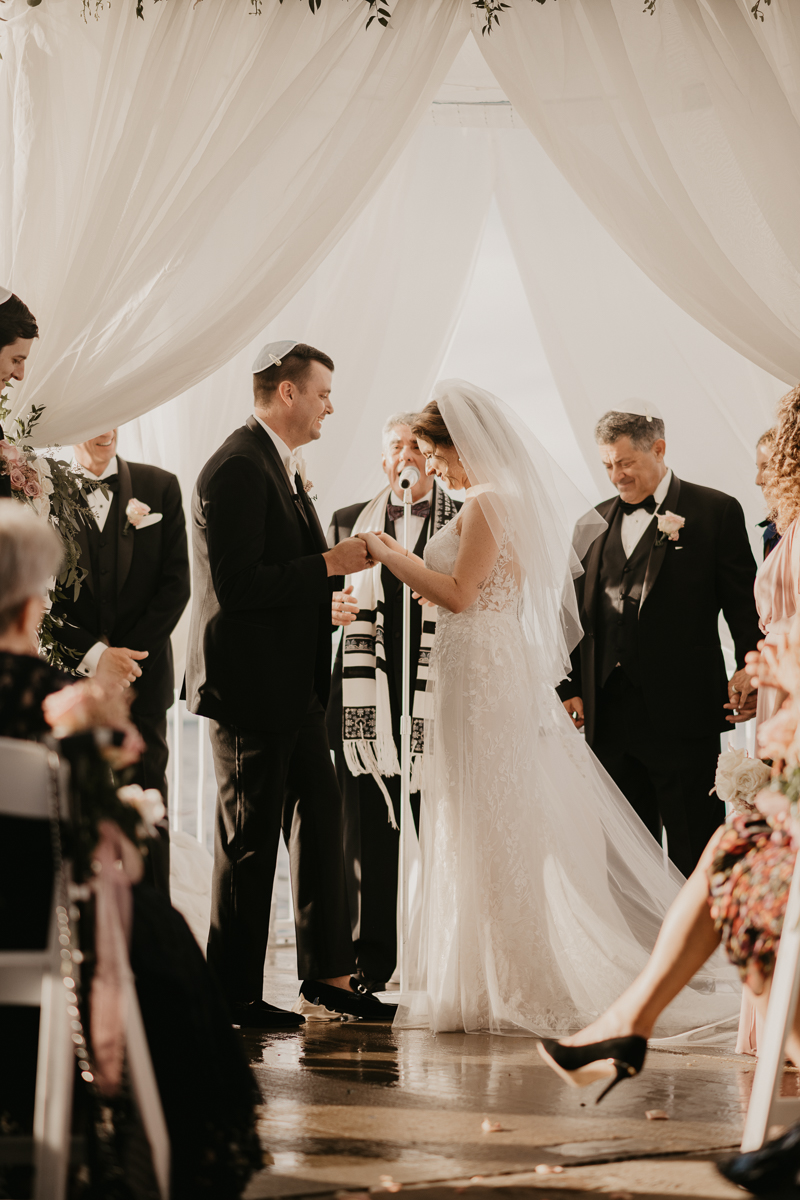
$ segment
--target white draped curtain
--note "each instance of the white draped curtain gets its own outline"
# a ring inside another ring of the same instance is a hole
[[[800,377],[800,230],[796,213],[800,182],[800,7],[792,0],[774,0],[762,22],[752,19],[750,0],[659,0],[652,17],[630,0],[561,0],[541,6],[517,0],[502,16],[498,29],[480,43],[486,59],[504,90],[551,159],[621,247],[684,310],[742,354],[791,385]]]
[[[391,28],[365,27],[364,5],[328,2],[314,15],[307,5],[266,0],[259,18],[243,3],[174,1],[148,6],[146,21],[137,21],[132,3],[106,5],[96,20],[82,21],[74,0],[48,0],[36,8],[15,0],[5,6],[0,121],[9,167],[0,180],[0,279],[22,295],[36,315],[44,336],[31,355],[29,381],[14,392],[15,410],[46,404],[39,432],[51,443],[81,439],[159,406],[226,363],[280,312],[358,215],[397,160],[445,75],[469,28],[469,7],[461,0],[396,0]]]

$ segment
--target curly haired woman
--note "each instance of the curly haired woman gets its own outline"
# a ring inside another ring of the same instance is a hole
[[[755,595],[761,626],[768,644],[774,644],[780,635],[787,632],[798,610],[798,596],[800,592],[800,538],[797,534],[800,511],[800,384],[780,400],[771,456],[763,468],[763,491],[781,539],[759,568],[755,586]],[[758,726],[777,711],[784,697],[777,689],[761,686],[758,696],[757,722]]]

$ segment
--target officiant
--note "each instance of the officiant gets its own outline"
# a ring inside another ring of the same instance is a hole
[[[345,627],[336,658],[327,713],[328,730],[343,798],[345,863],[359,987],[370,992],[384,990],[397,961],[397,901],[400,807],[400,723],[402,696],[402,627],[403,587],[390,572],[378,565],[360,574],[346,590],[333,593],[332,624]],[[428,539],[454,516],[460,506],[425,473],[425,463],[411,430],[416,414],[401,412],[389,416],[383,428],[382,467],[388,482],[376,497],[335,511],[328,533],[329,547],[362,530],[383,530],[403,544],[404,516],[399,477],[406,465],[416,467],[420,478],[413,487],[408,546],[421,557]],[[412,705],[412,812],[419,827],[419,778],[424,750],[423,710],[427,669],[435,628],[436,608],[414,602],[411,609],[410,670]]]
[[[75,670],[81,676],[98,676],[107,684],[134,688],[131,715],[147,746],[130,782],[160,791],[167,805],[167,712],[174,702],[174,675],[171,636],[191,594],[184,510],[177,476],[152,465],[128,462],[117,454],[117,430],[110,430],[74,447],[74,467],[91,485],[86,502],[91,518],[78,528],[79,564],[87,573],[77,598],[71,596],[54,607],[54,615],[64,620],[59,639],[75,656]],[[168,821],[159,824],[159,838],[151,840],[146,865],[147,879],[163,894],[169,897],[169,842]]]

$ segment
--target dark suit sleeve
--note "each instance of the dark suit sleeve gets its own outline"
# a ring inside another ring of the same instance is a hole
[[[154,652],[165,644],[176,626],[188,602],[190,595],[190,577],[185,518],[179,482],[175,476],[170,476],[162,501],[162,551],[161,572],[158,587],[133,627],[126,636],[127,648]]]
[[[717,557],[717,592],[721,608],[732,635],[738,668],[743,667],[745,653],[754,649],[761,635],[754,595],[756,566],[750,546],[742,508],[734,498],[729,498],[722,520]]]
[[[94,634],[69,622],[62,607],[57,603],[53,606],[52,614],[55,619],[64,623],[58,626],[57,637],[58,642],[67,650],[74,652],[69,663],[76,668],[86,654],[100,639]]]
[[[569,676],[557,686],[556,691],[562,702],[578,697],[582,698],[582,683],[580,653],[580,644],[573,649],[571,656],[571,670]]]
[[[338,510],[333,513],[327,535],[327,545],[331,549],[343,539],[339,521],[340,512]],[[334,576],[329,578],[329,582],[332,591],[339,591],[343,589],[345,580],[345,576]],[[337,631],[339,626],[332,626],[333,631]]]
[[[205,516],[209,565],[216,596],[224,614],[301,604],[330,602],[331,588],[323,553],[299,557],[284,562],[268,563],[263,562],[264,546],[270,535],[270,481],[252,460],[244,456],[233,456],[222,461],[205,486],[202,501]]]

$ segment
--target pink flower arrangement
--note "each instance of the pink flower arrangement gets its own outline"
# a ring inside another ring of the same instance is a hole
[[[5,439],[0,439],[0,473],[8,474],[12,489],[18,491],[31,500],[38,500],[42,495],[42,487],[37,469],[16,446],[10,443]]]
[[[84,680],[50,694],[44,700],[42,706],[45,718],[57,738],[64,738],[92,730],[109,730],[124,733],[122,745],[114,745],[109,738],[101,751],[114,770],[118,771],[138,761],[144,750],[144,742],[129,716],[129,699],[120,691],[109,693],[93,680]]]
[[[789,766],[797,766],[799,761],[797,741],[798,725],[798,713],[792,700],[787,700],[774,716],[761,724],[758,730],[758,742],[760,751],[763,757],[785,763]]]

